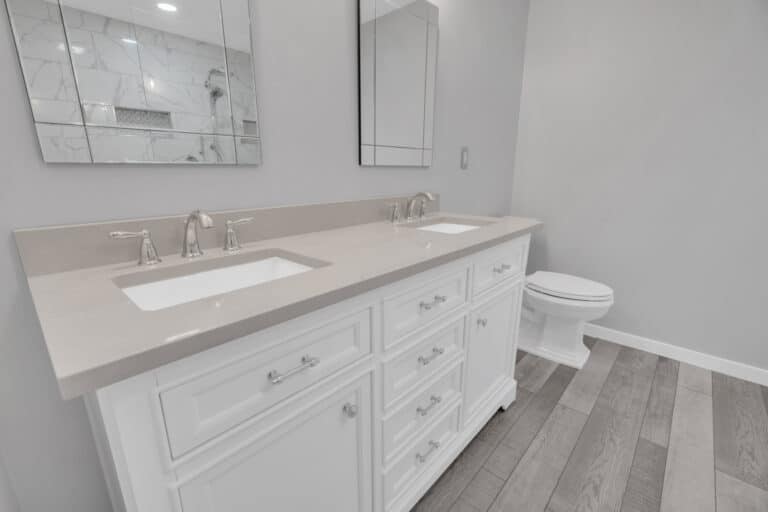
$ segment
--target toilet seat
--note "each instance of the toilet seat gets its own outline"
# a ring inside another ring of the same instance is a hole
[[[538,271],[527,277],[526,287],[533,291],[558,298],[571,300],[593,302],[613,301],[613,290],[604,284],[570,275],[552,272]]]

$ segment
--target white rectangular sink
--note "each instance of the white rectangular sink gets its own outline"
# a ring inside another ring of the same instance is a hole
[[[277,255],[271,254],[254,261],[209,269],[178,276],[153,280],[133,285],[122,285],[122,290],[142,311],[155,311],[255,286],[310,271],[320,265],[305,264]]]
[[[454,235],[472,231],[495,222],[491,220],[471,219],[463,219],[459,217],[439,216],[434,217],[428,217],[416,223],[412,223],[404,224],[404,226],[423,231],[443,234]]]
[[[438,223],[415,228],[419,230],[448,234],[458,234],[477,229],[480,226],[450,223]]]

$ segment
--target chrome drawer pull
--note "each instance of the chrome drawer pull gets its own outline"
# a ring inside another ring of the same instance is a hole
[[[418,358],[418,362],[425,366],[429,364],[445,352],[445,349],[443,348],[434,347],[432,350],[432,354],[429,357],[421,356]]]
[[[507,271],[511,269],[511,266],[507,264],[503,264],[499,267],[494,267],[493,272],[494,272],[498,274],[502,274]]]
[[[416,456],[416,460],[421,464],[423,464],[435,450],[439,449],[440,445],[441,444],[437,441],[432,440],[428,442],[430,447],[427,452],[423,454],[417,453]]]
[[[349,418],[354,418],[357,416],[358,412],[358,406],[354,404],[350,403],[346,403],[343,407],[342,410],[345,415]]]
[[[480,327],[486,327],[488,322],[488,320],[484,318],[478,318],[477,321],[477,325]]]
[[[441,304],[447,302],[448,297],[444,295],[441,296],[437,294],[432,302],[423,302],[425,301],[420,302],[420,310],[424,311],[428,311]]]
[[[423,301],[421,302],[420,303],[420,310],[424,311],[428,311],[432,309],[434,306],[434,304],[432,303],[428,303]]]
[[[320,363],[320,359],[306,355],[302,357],[300,365],[287,371],[282,374],[275,370],[270,371],[268,374],[268,378],[272,384],[276,385],[281,383],[286,379],[304,371],[308,369],[316,366]]]
[[[427,416],[431,409],[432,409],[438,404],[442,402],[442,397],[432,395],[430,398],[430,405],[423,407],[417,407],[417,413],[423,416]]]

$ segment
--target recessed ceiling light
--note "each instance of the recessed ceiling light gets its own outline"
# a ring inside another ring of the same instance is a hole
[[[175,12],[178,10],[176,6],[172,4],[168,3],[158,3],[157,6],[158,9],[168,12]]]

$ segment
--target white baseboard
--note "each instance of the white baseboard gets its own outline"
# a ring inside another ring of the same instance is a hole
[[[593,324],[585,324],[585,335],[601,339],[621,345],[641,350],[720,373],[765,386],[768,386],[768,370],[756,367],[670,344]]]

